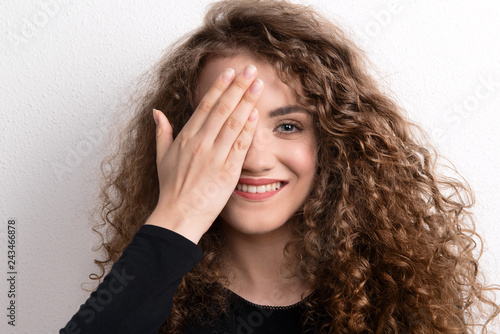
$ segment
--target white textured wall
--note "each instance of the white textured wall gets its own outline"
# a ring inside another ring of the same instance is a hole
[[[91,249],[97,240],[90,230],[86,214],[96,193],[96,177],[109,122],[114,111],[126,98],[135,79],[157,60],[162,51],[176,38],[198,25],[208,1],[134,1],[9,0],[0,2],[0,100],[1,176],[0,209],[1,226],[0,259],[0,333],[52,333],[65,324],[89,294],[79,288],[95,268]],[[499,177],[500,35],[500,2],[496,0],[471,1],[465,0],[409,1],[386,1],[313,0],[307,1],[332,18],[337,18],[360,43],[411,117],[427,129],[441,153],[452,161],[476,191],[478,229],[484,238],[486,247],[483,263],[489,282],[500,282],[500,249],[498,243],[500,235]],[[15,329],[7,325],[7,250],[6,225],[10,216],[17,220],[17,316]]]

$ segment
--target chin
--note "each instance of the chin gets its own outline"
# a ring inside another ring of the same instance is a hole
[[[240,234],[255,235],[270,233],[280,229],[287,225],[287,219],[282,217],[280,220],[279,218],[273,219],[270,217],[259,217],[259,215],[254,214],[251,216],[247,216],[246,219],[236,219],[229,214],[224,214],[224,211],[220,216],[222,225],[227,228],[228,226],[231,230],[239,232]]]

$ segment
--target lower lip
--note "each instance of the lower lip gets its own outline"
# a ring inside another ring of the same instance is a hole
[[[234,193],[246,199],[253,200],[263,200],[272,197],[282,190],[286,185],[288,183],[284,183],[279,189],[273,191],[261,193],[254,193],[244,192],[236,189],[235,188]]]

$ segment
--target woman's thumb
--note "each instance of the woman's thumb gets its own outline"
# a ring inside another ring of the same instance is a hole
[[[153,115],[156,125],[156,144],[157,158],[157,162],[161,161],[167,152],[173,141],[173,130],[166,116],[159,110],[153,108]]]

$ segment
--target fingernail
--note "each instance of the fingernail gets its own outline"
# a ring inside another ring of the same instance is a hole
[[[252,122],[256,120],[258,115],[258,110],[255,108],[254,108],[251,113],[249,117],[249,121],[253,121]]]
[[[160,112],[156,109],[153,109],[153,117],[156,125],[158,125],[158,112]]]
[[[225,70],[222,75],[222,79],[227,82],[231,82],[234,76],[234,69],[230,68],[229,68]]]
[[[247,79],[251,79],[256,72],[256,67],[253,65],[248,65],[245,69],[243,73],[243,76]]]
[[[259,92],[262,88],[263,84],[262,80],[258,79],[251,84],[250,91],[255,94]]]

